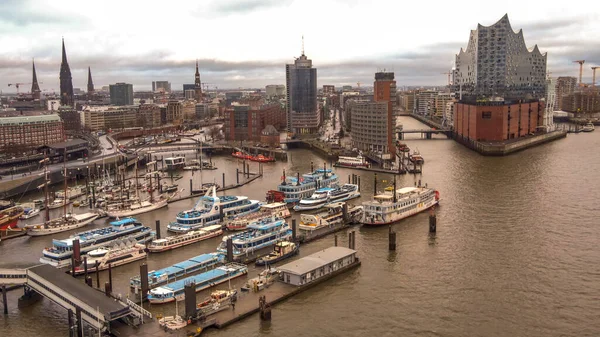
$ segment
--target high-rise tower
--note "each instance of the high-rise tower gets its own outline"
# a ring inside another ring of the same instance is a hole
[[[313,134],[317,133],[321,120],[320,112],[317,103],[317,69],[312,67],[312,60],[308,59],[304,52],[304,43],[303,43],[301,56],[295,60],[294,64],[286,64],[286,88],[287,110],[287,127],[288,133],[299,134]]]
[[[41,91],[38,83],[34,61],[32,61],[32,85],[31,90],[32,96],[34,100],[39,100],[41,95]]]
[[[62,44],[62,58],[60,72],[60,85],[61,101],[61,105],[73,106],[73,89],[71,73],[70,68],[68,64],[64,41],[63,37]]]
[[[198,61],[196,59],[196,64],[195,81],[194,88],[195,94],[195,98],[198,103],[201,103],[202,101],[202,90],[200,77],[198,65]]]
[[[92,68],[88,67],[88,77],[87,90],[88,96],[94,95],[93,94],[95,90],[94,89],[93,81],[92,80],[91,69]]]
[[[387,102],[388,107],[387,112],[387,123],[385,132],[387,136],[387,150],[395,157],[395,148],[393,144],[394,139],[393,128],[395,126],[394,119],[394,112],[396,105],[396,83],[393,72],[387,72],[378,72],[375,74],[374,91],[374,101],[379,102]]]

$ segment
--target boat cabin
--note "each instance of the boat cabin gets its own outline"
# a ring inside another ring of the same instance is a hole
[[[336,271],[344,268],[355,263],[358,259],[356,256],[356,251],[345,247],[331,247],[289,263],[282,266],[276,269],[281,272],[281,280],[285,283],[297,286],[301,286],[315,281]]]

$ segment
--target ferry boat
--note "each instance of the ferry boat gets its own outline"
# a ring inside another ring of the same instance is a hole
[[[591,132],[595,130],[595,127],[593,123],[589,122],[590,123],[585,124],[582,129],[583,132]]]
[[[220,253],[207,253],[192,258],[159,270],[153,270],[148,273],[148,280],[150,289],[176,280],[184,278],[194,273],[211,269],[224,263],[225,261],[225,256]],[[139,275],[130,278],[130,287],[141,289],[141,280]]]
[[[128,218],[117,221],[111,222],[111,226],[87,231],[73,235],[66,239],[59,240],[53,239],[53,246],[43,250],[43,257],[39,259],[41,263],[49,264],[59,268],[70,266],[73,252],[73,241],[78,238],[80,242],[80,251],[81,255],[98,248],[107,246],[118,239],[133,239],[140,243],[144,243],[153,239],[155,235],[151,228],[145,226],[134,218]]]
[[[166,167],[167,170],[174,170],[179,169],[184,167],[186,163],[186,160],[184,156],[178,156],[174,157],[169,157],[164,159],[164,163]]]
[[[237,277],[242,276],[247,274],[248,270],[247,266],[243,264],[233,263],[229,263],[227,264],[197,275],[188,277],[150,290],[147,297],[149,302],[153,304],[159,304],[171,302],[176,300],[180,301],[185,298],[184,289],[185,285],[192,282],[194,283],[196,292],[198,292]]]
[[[334,166],[341,167],[350,167],[348,168],[363,167],[367,168],[371,166],[370,165],[360,153],[357,157],[353,157],[341,156],[338,157],[338,161],[334,164]]]
[[[227,230],[234,231],[246,230],[248,224],[259,219],[276,215],[282,218],[287,218],[291,216],[291,214],[285,203],[279,202],[275,202],[261,205],[259,212],[251,213],[241,217],[235,216],[229,218],[226,225]]]
[[[265,269],[256,277],[248,280],[245,285],[241,287],[241,292],[248,292],[252,290],[256,292],[262,290],[270,285],[280,279],[280,274],[279,270],[273,269]]]
[[[275,158],[269,156],[265,156],[261,154],[256,155],[258,156],[249,156],[248,160],[249,159],[251,161],[264,163],[271,162],[275,162]]]
[[[23,215],[20,216],[19,219],[24,220],[26,220],[36,216],[40,214],[40,209],[36,208],[32,208],[26,207],[25,206]]]
[[[285,194],[284,202],[290,206],[297,204],[301,199],[310,197],[317,189],[331,186],[338,183],[338,177],[331,169],[327,169],[318,169],[311,173],[305,174],[300,178],[299,173],[297,177],[286,177],[284,172],[282,184],[278,185],[277,190]]]
[[[217,290],[212,292],[210,296],[201,302],[197,304],[198,315],[199,314],[205,317],[223,310],[227,309],[233,303],[237,300],[237,289],[231,289],[229,290]]]
[[[258,211],[262,204],[257,200],[250,200],[244,196],[216,196],[216,187],[212,186],[198,201],[192,209],[178,213],[175,222],[168,224],[167,229],[172,232],[183,233],[211,225],[220,223],[222,219],[231,216],[241,216]]]
[[[96,253],[98,254],[92,254],[96,251],[91,251],[88,253],[87,264],[87,272],[90,273],[106,270],[108,269],[108,265],[110,264],[112,268],[123,265],[143,259],[147,256],[144,245],[134,242],[132,245],[125,242],[116,243],[112,248],[108,249],[100,248]],[[81,275],[85,273],[85,267],[83,264],[75,268],[75,275]]]
[[[83,227],[92,222],[100,216],[100,214],[96,212],[86,212],[88,213],[74,215],[69,213],[61,217],[49,220],[43,223],[23,226],[26,230],[27,235],[32,236],[41,236],[54,234]]]
[[[65,197],[69,199],[73,199],[86,194],[86,190],[85,186],[74,186],[76,187],[71,187],[67,188],[66,196],[64,190],[56,192],[56,198],[60,199],[64,199]]]
[[[221,235],[223,232],[221,225],[213,225],[204,227],[195,231],[190,231],[180,235],[167,237],[163,239],[156,239],[152,241],[148,247],[149,251],[154,253],[167,251],[205,240],[214,237]]]
[[[280,261],[290,257],[299,253],[299,247],[296,243],[288,241],[278,242],[274,247],[274,251],[269,254],[256,260],[255,264],[258,266],[269,265]]]
[[[227,241],[231,237],[233,246],[233,257],[236,258],[263,248],[271,246],[280,241],[290,239],[292,235],[292,230],[283,218],[273,217],[261,219],[248,225],[246,231],[236,234],[223,237],[221,244],[218,246],[217,251],[226,254],[227,252]]]
[[[385,192],[374,196],[372,201],[363,202],[364,213],[362,221],[363,224],[372,226],[390,224],[426,210],[438,204],[440,197],[439,192],[426,186],[420,186],[414,187],[406,187],[395,190]]]
[[[49,209],[56,209],[62,207],[71,203],[72,202],[68,199],[61,198],[57,198],[53,200],[48,206]]]
[[[15,206],[12,204],[13,206],[5,208],[0,211],[0,230],[4,230],[16,227],[19,219],[24,213],[24,209],[20,206]]]
[[[360,193],[358,190],[358,185],[352,184],[345,184],[340,187],[336,187],[334,188],[328,187],[317,190],[310,198],[302,199],[294,208],[295,211],[313,210],[321,208],[330,203],[346,201],[355,198],[360,197]]]
[[[327,211],[315,214],[301,214],[301,218],[299,226],[299,229],[307,231],[314,231],[321,228],[333,226],[341,224],[344,222],[344,216],[343,211],[344,203],[340,202],[338,203],[334,203],[327,205]],[[362,218],[363,210],[363,206],[348,206],[348,217],[350,222],[359,222]]]
[[[409,160],[413,163],[418,164],[422,164],[424,163],[424,159],[416,149],[413,153],[409,155]]]
[[[251,156],[245,153],[238,151],[232,153],[232,156],[240,159],[249,160]]]

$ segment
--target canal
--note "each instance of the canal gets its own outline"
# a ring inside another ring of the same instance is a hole
[[[205,336],[340,336],[525,336],[591,336],[600,332],[600,251],[599,247],[600,199],[600,132],[573,134],[564,139],[506,157],[483,157],[442,136],[432,140],[421,140],[417,135],[407,136],[406,142],[411,149],[418,149],[425,159],[423,174],[398,176],[398,186],[412,185],[419,179],[440,191],[441,205],[437,209],[437,233],[429,235],[427,214],[420,214],[393,225],[397,235],[397,252],[388,252],[387,228],[356,228],[356,247],[363,262],[361,267],[316,287],[274,307],[272,322],[264,323],[253,317],[222,330],[206,330]],[[9,292],[9,315],[0,316],[0,331],[3,336],[25,336],[43,334],[50,337],[68,335],[66,311],[46,299],[26,309],[17,309],[17,299],[22,291]],[[288,162],[265,165],[263,178],[227,193],[263,200],[266,190],[276,187],[285,168],[287,175],[308,172],[311,161],[322,167],[324,160],[307,150],[291,150]],[[0,268],[35,265],[43,248],[50,245],[52,237],[22,237],[0,243]],[[202,253],[214,251],[221,238],[216,238],[169,252],[148,256],[149,269],[158,269]],[[154,227],[154,220],[161,220],[163,236],[168,222],[180,211],[191,208],[196,200],[188,199],[170,205],[165,209],[138,216],[140,220]],[[235,169],[242,167],[233,157],[215,157],[219,170],[203,172],[202,181],[221,183],[221,173],[226,172],[226,185],[235,181]],[[129,291],[128,279],[139,271],[136,263],[113,269],[114,291],[125,297]],[[341,181],[346,183],[349,173],[361,175],[362,200],[368,200],[373,194],[373,173],[336,169]],[[300,247],[302,257],[333,244],[333,235]],[[150,307],[151,312],[171,315],[175,313],[174,304]],[[405,129],[425,128],[422,124],[408,117],[399,117]],[[390,175],[378,174],[380,188],[393,180]],[[179,186],[189,190],[190,172],[185,172]],[[347,245],[347,232],[340,232],[340,245]],[[240,287],[244,282],[239,278],[230,285]],[[103,219],[95,223],[96,228],[106,224]],[[107,281],[107,272],[102,272],[101,282]],[[199,300],[208,295],[204,292],[198,295]],[[68,232],[53,237],[65,238]]]

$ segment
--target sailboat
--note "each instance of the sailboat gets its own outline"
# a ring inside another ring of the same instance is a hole
[[[157,198],[154,198],[153,188],[150,188],[150,195],[148,199],[140,201],[138,183],[137,160],[135,168],[136,172],[136,185],[135,189],[136,193],[136,201],[129,205],[128,207],[116,210],[108,210],[107,215],[112,218],[117,218],[128,217],[156,210],[168,206],[168,201],[184,190],[178,190],[171,194],[167,193],[160,194]],[[152,187],[152,176],[159,173],[157,171],[153,171],[146,174],[150,181],[149,185]],[[155,163],[153,161],[146,164],[148,168]]]
[[[49,213],[48,196],[48,186],[50,182],[48,175],[48,170],[47,165],[50,159],[46,158],[39,162],[44,165],[44,175],[45,177],[44,184],[40,185],[39,188],[44,188],[45,200],[45,215],[44,222],[39,224],[27,225],[24,227],[28,236],[40,236],[58,233],[82,227],[90,223],[99,217],[100,214],[96,212],[89,212],[87,213],[74,215],[70,213],[67,213],[67,199],[65,198],[63,202],[63,216],[58,218],[50,219]],[[64,173],[64,190],[67,191],[67,177],[66,160],[65,158]]]

